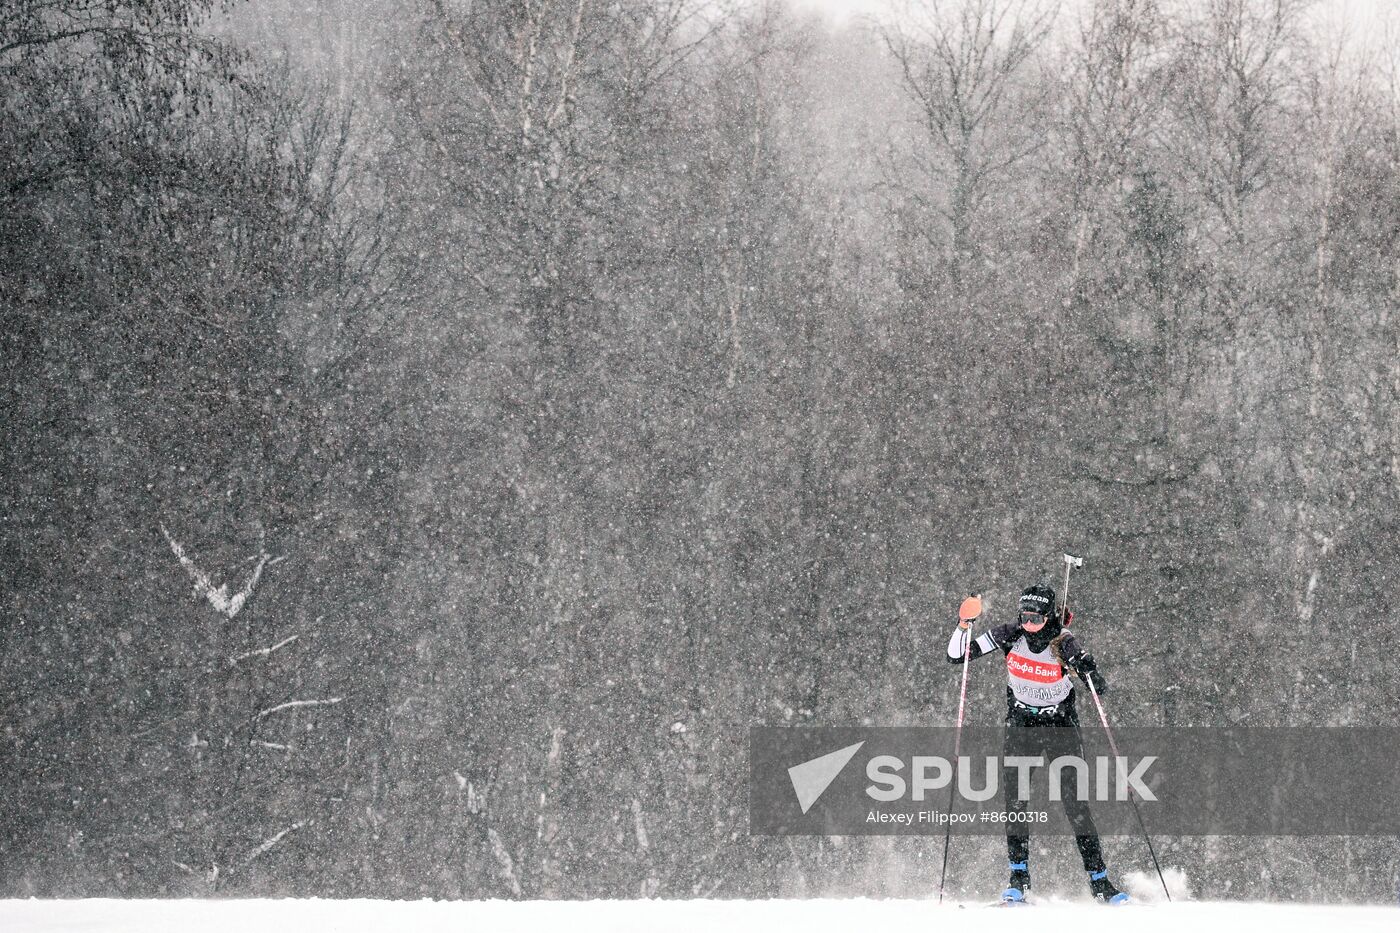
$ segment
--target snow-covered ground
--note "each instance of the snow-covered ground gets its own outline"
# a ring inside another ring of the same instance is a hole
[[[850,899],[846,900],[513,902],[405,902],[350,900],[146,900],[0,901],[0,932],[63,931],[67,933],[236,933],[402,931],[410,933],[508,933],[512,931],[668,933],[717,930],[726,933],[791,931],[854,931],[1023,930],[1030,916],[1041,929],[1096,929],[1116,910],[1118,925],[1135,933],[1267,930],[1271,933],[1395,931],[1400,928],[1400,910],[1392,907],[1324,906],[1198,902],[1111,908],[1088,903],[1052,903],[1030,908],[986,908],[976,905],[938,905],[930,901]]]

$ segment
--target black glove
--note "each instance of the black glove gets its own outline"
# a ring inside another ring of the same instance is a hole
[[[1095,660],[1086,652],[1081,651],[1078,655],[1064,662],[1084,679],[1090,682],[1096,692],[1100,695],[1106,694],[1107,688],[1106,678],[1098,671]]]

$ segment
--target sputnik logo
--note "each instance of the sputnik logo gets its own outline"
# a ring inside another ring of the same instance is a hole
[[[805,815],[863,745],[864,741],[807,761],[787,769],[803,815]]]

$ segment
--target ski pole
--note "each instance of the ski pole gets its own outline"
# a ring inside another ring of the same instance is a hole
[[[961,603],[959,610],[960,627],[966,626],[967,637],[964,647],[960,696],[955,731],[955,745],[953,757],[953,764],[956,771],[960,748],[960,736],[966,702],[971,643],[972,645],[971,623],[980,616],[982,608],[980,594],[972,594]],[[939,890],[939,904],[943,902],[951,834],[951,818],[955,797],[956,780],[950,782],[949,804],[947,810],[948,820],[946,825]]]
[[[1137,799],[1131,788],[1128,788],[1129,798],[1146,843],[1156,871],[1168,902],[1172,899],[1153,845],[1143,819]],[[1081,674],[1081,679],[1088,685],[1112,752],[1116,761],[1121,758],[1101,700],[1092,679]]]
[[[1141,813],[1136,796],[1129,787],[1128,794],[1137,820],[1168,902],[1172,899],[1153,845]],[[1115,760],[1121,757],[1101,699],[1091,677],[1085,676],[1082,672],[1078,672],[1082,681],[1088,686]],[[1068,596],[1070,571],[1071,567],[1082,567],[1083,559],[1065,552],[1065,579],[1062,609],[1064,620],[1069,618]]]

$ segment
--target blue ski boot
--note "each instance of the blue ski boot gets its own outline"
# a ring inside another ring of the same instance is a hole
[[[1002,903],[1008,905],[1026,905],[1026,897],[1030,889],[1030,876],[1028,870],[1028,862],[1010,862],[1011,875],[1006,888],[1001,895]]]
[[[1129,894],[1119,891],[1108,879],[1108,873],[1106,869],[1089,873],[1091,891],[1095,900],[1101,903],[1112,905],[1118,905],[1128,902]]]

